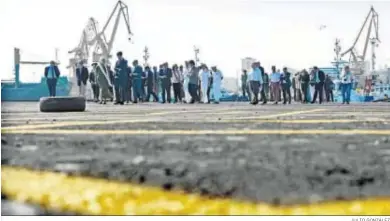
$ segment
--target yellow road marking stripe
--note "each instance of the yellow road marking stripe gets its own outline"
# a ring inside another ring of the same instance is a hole
[[[259,123],[257,124],[267,123],[274,124],[272,123],[281,124],[321,124],[344,123],[379,123],[390,122],[390,119],[299,119],[295,120],[283,119],[274,119],[244,120],[225,120],[223,119],[219,120],[209,119],[211,120],[203,119],[199,119],[177,120],[174,119],[170,120],[163,120],[157,119],[155,120],[150,120],[140,121],[140,123],[169,123],[173,124],[182,123],[182,124],[189,123],[193,123],[195,120],[197,124],[218,123],[224,124],[229,123],[239,123],[243,124],[250,123]],[[10,129],[14,130],[21,129],[32,129],[47,128],[54,127],[54,128],[66,126],[70,125],[71,126],[76,125],[74,126],[97,125],[116,124],[137,123],[136,120],[132,121],[127,120],[127,121],[116,122],[108,121],[68,121],[60,122],[55,124],[47,123],[43,121],[32,121],[27,125],[20,125],[20,123],[14,122],[4,122],[13,125],[9,126],[3,127],[3,129]],[[62,126],[58,124],[62,122]]]
[[[136,114],[129,112],[128,111],[128,116],[132,117],[133,118],[138,117],[143,118],[147,116],[160,116],[173,114],[190,113],[203,113],[214,112],[220,114],[224,114],[239,113],[241,112],[236,111],[232,112],[231,109],[217,109],[213,110],[196,110],[192,111],[192,110],[170,111],[154,112],[142,114]],[[50,121],[54,119],[56,120],[67,119],[71,119],[84,118],[92,114],[96,114],[96,116],[92,116],[98,118],[106,117],[107,115],[97,112],[95,113],[93,112],[91,113],[73,114],[71,115],[73,116],[56,116],[46,115],[43,117],[30,117],[22,118],[18,117],[17,119],[10,118],[8,117],[4,119],[1,120],[4,121],[20,121],[27,120],[25,121],[36,120],[48,120]],[[117,118],[124,118],[127,116],[117,116]],[[110,120],[114,122],[112,123],[118,123],[116,122],[120,120]],[[115,116],[115,112],[112,112],[113,116]],[[136,113],[140,112],[138,109]],[[227,110],[227,112],[221,112],[224,111]],[[112,116],[109,115],[108,117]],[[31,114],[30,112],[29,115]]]
[[[118,120],[100,121],[78,122],[62,122],[50,124],[32,125],[24,125],[2,128],[5,129],[9,130],[24,129],[33,129],[48,128],[52,128],[68,126],[76,126],[99,125],[106,125],[118,123],[132,123],[145,122],[149,122],[152,120],[148,119],[142,120],[137,120],[131,119],[133,120]],[[261,117],[253,117],[256,119],[261,119],[272,118],[282,116],[294,115],[302,113],[312,112],[317,111],[322,111],[326,109],[314,109],[316,110],[290,112],[278,114],[259,116]],[[146,115],[149,116],[155,116],[171,114],[186,113],[194,113],[190,111],[176,111],[174,112],[158,112]],[[247,118],[237,118],[239,119],[245,119]],[[196,114],[200,111],[195,111]],[[218,111],[218,109],[216,110],[212,110],[214,111]]]
[[[343,201],[336,201],[305,205],[281,206],[275,206],[263,203],[252,203],[229,199],[212,199],[192,194],[186,194],[177,190],[167,192],[158,188],[93,178],[70,176],[64,174],[49,172],[38,172],[26,169],[3,166],[1,179],[2,183],[2,193],[11,199],[18,201],[37,204],[47,209],[78,213],[84,215],[372,215],[390,215],[390,197]]]
[[[311,113],[303,115],[305,116],[325,116],[323,115],[330,116],[386,116],[390,117],[390,113],[369,113],[363,112],[351,113],[347,112],[343,113],[332,113],[326,112],[328,113]]]
[[[4,134],[49,134],[68,135],[72,134],[107,135],[276,135],[290,135],[294,134],[299,135],[315,135],[313,134],[322,135],[390,135],[390,130],[348,130],[350,129],[318,130],[314,129],[310,130],[247,130],[243,129],[231,130],[70,130],[61,130],[57,129],[53,130],[39,130],[13,129],[15,130],[2,128],[1,132]]]
[[[237,117],[233,119],[262,119],[273,118],[287,116],[291,116],[301,114],[311,113],[316,112],[325,111],[328,109],[311,109],[313,110],[296,111],[289,112],[276,114],[264,116],[255,116],[241,117]]]
[[[142,115],[129,113],[125,115],[114,115],[116,114],[108,115],[100,114],[96,115],[84,115],[62,116],[56,116],[34,117],[3,117],[1,122],[22,121],[26,121],[45,120],[49,121],[58,120],[71,120],[82,119],[87,116],[91,120],[98,118],[104,118],[108,120],[120,119],[127,118],[131,117],[132,118],[149,116],[147,115]],[[353,113],[330,113],[311,113],[303,114],[302,117],[314,117],[331,116],[337,117],[342,116],[379,116],[386,117],[390,118],[390,113],[367,113],[363,112]],[[246,111],[235,111],[233,112],[224,112],[208,113],[210,112],[198,113],[201,114],[207,114],[210,116],[220,116],[224,118],[226,115],[241,114],[245,115],[251,112]],[[261,115],[265,113],[258,113],[259,117],[255,115],[242,118],[243,117],[237,117],[233,118],[231,117],[228,119],[263,119],[266,117]],[[276,114],[268,115],[269,112],[268,109],[266,113],[268,117],[273,116]],[[275,117],[284,117],[279,115]],[[289,115],[284,115],[288,117]],[[295,115],[290,115],[291,116]]]
[[[123,120],[103,121],[89,121],[85,122],[81,121],[71,121],[61,122],[49,124],[44,124],[28,125],[24,125],[8,127],[4,127],[1,129],[10,130],[17,130],[22,129],[20,130],[30,129],[51,128],[61,127],[72,126],[79,126],[100,125],[114,124],[121,123],[133,123],[146,122],[150,122],[150,120],[138,120],[133,119],[129,120]]]
[[[146,111],[145,115],[151,114],[154,115],[159,115],[179,113],[191,113],[206,112],[225,111],[238,110],[233,107],[234,108],[218,108],[212,109],[208,108],[202,109],[194,109],[190,107],[185,107],[184,105],[184,107],[177,109],[179,108],[173,108],[171,109],[169,108],[153,109],[153,113],[150,108],[144,109],[137,108],[131,109],[124,109],[129,111],[109,111],[101,110],[97,109],[93,111],[77,112],[70,113],[74,116],[82,116],[86,114],[103,114],[101,115],[110,114],[114,115],[117,114],[128,114],[143,113],[141,112]],[[1,115],[41,115],[46,117],[50,117],[52,115],[63,115],[60,113],[53,113],[31,112],[2,112]],[[245,112],[245,109],[241,110]]]
[[[219,121],[215,121],[215,122],[236,123],[241,123],[239,122],[248,123],[273,123],[288,124],[307,124],[328,123],[344,123],[365,122],[371,123],[378,122],[390,122],[390,118],[389,120],[381,119],[374,119],[376,120],[370,119],[366,119],[368,120],[362,119],[301,119],[291,120],[285,119],[275,120],[271,119],[259,120],[223,120],[223,119]]]

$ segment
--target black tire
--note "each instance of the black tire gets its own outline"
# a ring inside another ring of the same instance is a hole
[[[81,112],[85,111],[86,107],[86,101],[84,97],[44,97],[40,99],[40,111],[43,112]]]

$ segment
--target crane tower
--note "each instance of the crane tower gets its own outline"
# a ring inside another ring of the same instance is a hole
[[[379,37],[379,23],[378,14],[372,6],[354,42],[352,46],[347,50],[341,54],[341,58],[347,54],[351,55],[349,58],[349,62],[352,72],[356,75],[362,75],[367,73],[366,62],[367,47],[370,41],[372,49],[371,54],[371,70],[375,70],[375,47],[377,47],[380,42]],[[362,37],[363,30],[367,27],[367,33],[364,41],[362,54],[357,51],[357,46],[358,42]]]
[[[80,41],[77,47],[68,52],[74,56],[71,59],[68,68],[70,68],[70,76],[73,87],[77,81],[75,74],[76,64],[83,60],[86,64],[90,59],[94,62],[98,62],[101,58],[105,58],[107,62],[111,57],[111,53],[115,39],[121,17],[123,17],[128,34],[128,39],[130,42],[132,33],[130,27],[130,22],[129,18],[128,7],[123,1],[119,0],[115,6],[108,19],[101,30],[99,30],[98,23],[93,17],[89,18],[88,22],[85,28],[83,29]],[[105,34],[107,30],[110,23],[112,22],[115,15],[113,29],[109,38]],[[71,94],[77,93],[72,87]],[[93,47],[92,60],[90,52]]]

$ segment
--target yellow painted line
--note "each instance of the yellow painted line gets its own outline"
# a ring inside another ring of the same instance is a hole
[[[87,116],[85,115],[79,115],[77,116],[67,116],[69,117],[63,116],[55,116],[37,117],[29,117],[23,118],[19,117],[13,118],[15,117],[4,117],[0,120],[5,121],[26,121],[43,120],[50,121],[50,122],[54,120],[65,120],[69,119],[73,120],[85,118]]]
[[[21,117],[17,116],[16,118],[7,116],[8,117],[3,117],[2,121],[21,121],[42,120],[46,120],[50,121],[54,120],[71,119],[75,119],[84,118],[87,116],[90,118],[104,118],[102,117],[108,118],[112,117],[117,118],[122,118],[130,117],[134,118],[136,117],[155,116],[159,116],[176,114],[189,113],[196,113],[203,114],[211,112],[217,112],[214,114],[224,114],[243,113],[236,111],[232,112],[227,111],[230,109],[218,109],[212,110],[190,110],[172,111],[150,112],[142,114],[142,110],[138,110],[135,112],[119,112],[120,116],[114,116],[118,113],[114,112],[91,112],[75,113],[71,113],[71,116],[66,116],[54,115],[48,114],[44,115],[40,113],[31,113],[25,114],[31,116],[42,115],[42,117]]]
[[[326,115],[333,116],[385,116],[390,117],[390,112],[388,113],[376,113],[358,112],[354,113],[348,112],[343,113],[337,112],[327,112],[325,113],[313,113],[305,114],[305,116],[322,116]]]
[[[262,119],[273,118],[286,116],[290,116],[302,114],[317,112],[323,111],[327,111],[329,109],[311,109],[313,110],[295,111],[283,113],[281,113],[270,115],[263,116],[262,117],[260,113],[259,115],[261,116],[254,116],[244,117],[239,117],[233,119]]]
[[[53,128],[71,126],[81,126],[98,125],[117,124],[122,123],[120,124],[127,123],[135,123],[146,122],[150,122],[150,120],[138,120],[132,119],[130,120],[121,120],[101,121],[75,121],[57,122],[59,123],[45,124],[25,125],[7,127],[3,127],[2,129],[7,130],[27,130],[45,128]]]
[[[58,122],[50,124],[23,125],[8,127],[3,127],[3,129],[10,130],[21,130],[32,129],[53,128],[71,126],[85,126],[98,125],[121,124],[128,123],[151,122],[155,122],[157,119],[146,119],[138,120],[136,119],[124,120],[119,120],[96,121],[82,122],[84,121],[76,121]],[[189,111],[184,111],[162,112],[157,112],[139,116],[139,117],[152,116],[156,116],[172,114],[187,113],[198,113],[201,111]],[[297,112],[289,112],[287,113],[278,114],[270,115],[264,115],[259,118],[265,117],[263,118],[271,118],[279,116],[292,115],[299,113]],[[218,109],[214,110],[208,110],[215,112],[226,110],[224,109]],[[312,111],[319,111],[324,109],[310,110]],[[221,114],[226,113],[230,113],[228,112],[220,112]],[[137,116],[132,115],[133,118]],[[302,111],[298,112],[301,113]],[[241,119],[243,118],[238,118]]]
[[[301,135],[315,135],[313,134],[322,135],[390,135],[390,130],[351,130],[347,129],[323,130],[315,130],[317,129],[307,130],[247,130],[243,129],[231,130],[62,130],[58,129],[52,130],[48,130],[10,129],[2,128],[1,132],[4,134],[48,134],[69,135],[73,134],[80,135],[276,135],[294,135],[292,134]]]
[[[376,119],[374,120],[370,119],[365,120],[365,119],[318,119],[302,119],[290,120],[286,119],[276,120],[271,119],[257,120],[223,120],[223,119],[219,121],[215,121],[215,122],[236,123],[241,123],[239,122],[246,123],[270,123],[291,124],[307,124],[328,123],[344,123],[365,122],[369,123],[380,122],[390,122],[390,118],[389,120],[381,119]]]
[[[177,121],[173,119],[171,120],[155,120],[146,120],[138,121],[139,120],[114,121],[68,121],[56,123],[47,123],[44,121],[31,121],[28,125],[17,123],[7,123],[12,124],[2,128],[8,130],[17,130],[36,129],[53,128],[57,128],[67,126],[79,126],[102,125],[114,124],[139,123],[168,123],[175,124],[180,123],[184,124],[196,121],[196,123],[218,123],[222,124],[233,123],[243,123],[241,124],[254,123],[261,124],[265,123],[274,124],[272,123],[281,124],[321,124],[344,123],[379,123],[390,122],[390,120],[378,119],[365,119],[361,120],[347,119],[339,119],[321,120],[313,119],[283,120],[276,120],[271,119],[257,120],[210,120],[199,119],[195,120],[194,119],[182,120]]]
[[[126,120],[120,119],[122,120],[118,120],[96,121],[87,121],[89,122],[76,121],[58,122],[50,124],[30,125],[24,125],[9,127],[5,127],[2,129],[33,129],[48,128],[52,128],[70,126],[81,126],[98,125],[102,125],[130,123],[147,122],[153,121],[154,120],[146,119],[139,120],[137,119]],[[166,112],[160,112],[150,113],[143,115],[139,115],[138,117],[153,116],[157,116],[173,114],[184,113],[188,113],[188,111],[174,111],[170,112],[164,111]],[[83,116],[79,116],[82,117],[86,117],[87,115]],[[132,115],[132,117],[137,117],[137,116]],[[101,115],[102,118],[105,115]]]
[[[278,206],[262,203],[253,203],[229,199],[213,199],[193,194],[186,194],[178,190],[164,191],[159,188],[94,178],[79,177],[51,172],[34,171],[26,169],[3,166],[1,179],[2,183],[1,192],[12,200],[36,204],[48,209],[77,213],[81,215],[374,215],[390,215],[390,197],[350,200],[352,201],[335,201],[304,205]]]

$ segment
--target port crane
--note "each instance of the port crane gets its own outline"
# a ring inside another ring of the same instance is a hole
[[[129,18],[128,7],[123,1],[119,0],[115,6],[104,26],[103,26],[102,30],[99,30],[98,23],[95,19],[91,17],[88,21],[87,26],[83,29],[81,38],[79,43],[77,47],[68,52],[71,54],[74,54],[74,58],[71,59],[70,66],[74,66],[77,62],[82,61],[88,62],[90,56],[90,51],[93,46],[94,48],[92,55],[92,61],[95,62],[99,61],[100,58],[111,59],[111,53],[115,39],[119,24],[121,16],[123,17],[129,37],[127,38],[130,42],[132,34],[130,27],[130,22]],[[110,23],[112,22],[115,15],[116,15],[114,22],[113,29],[109,39],[105,34],[107,30]]]
[[[372,49],[371,54],[371,68],[374,72],[375,68],[375,59],[376,61],[375,52],[375,47],[377,47],[380,42],[379,37],[379,23],[378,14],[375,10],[373,6],[371,6],[369,13],[368,13],[364,22],[353,44],[349,49],[342,53],[341,52],[341,57],[343,57],[347,54],[350,54],[349,61],[352,71],[354,71],[356,75],[364,75],[365,66],[365,62],[369,41],[371,44]],[[358,41],[361,39],[363,31],[368,24],[367,33],[363,46],[363,51],[360,55],[356,48]]]
[[[88,63],[91,46],[94,46],[91,43],[98,30],[97,22],[93,17],[89,18],[88,22],[85,28],[83,29],[81,38],[79,43],[78,46],[68,52],[68,53],[73,54],[74,54],[74,58],[70,59],[69,65],[68,68],[76,66],[77,63],[81,61]]]
[[[111,54],[121,17],[123,17],[127,31],[128,35],[128,40],[131,41],[131,36],[133,35],[130,28],[130,21],[129,16],[128,7],[123,1],[119,0],[115,6],[108,19],[100,31],[97,20],[92,17],[88,19],[88,22],[86,26],[83,30],[78,46],[68,52],[69,54],[73,54],[73,58],[71,58],[68,66],[71,70],[71,74],[70,74],[72,85],[76,85],[77,80],[75,75],[77,63],[83,60],[86,65],[91,58],[91,50],[92,52],[92,62],[98,62],[101,58],[105,58],[107,62],[111,58]],[[111,34],[108,39],[106,34],[108,27],[112,21],[114,21],[113,28]],[[78,92],[71,90],[71,92],[73,95]]]

